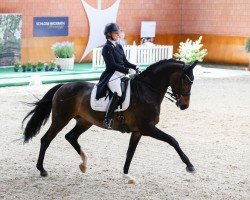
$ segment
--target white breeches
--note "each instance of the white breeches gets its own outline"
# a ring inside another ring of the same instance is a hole
[[[123,76],[124,75],[125,77],[125,74],[124,74],[120,72],[116,71],[111,77],[107,85],[108,85],[109,89],[114,93],[115,91],[120,98],[122,96],[121,85],[121,79]]]

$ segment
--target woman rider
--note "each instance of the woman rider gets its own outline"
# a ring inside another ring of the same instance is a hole
[[[97,89],[96,98],[97,100],[101,98],[106,96],[106,92],[109,88],[113,94],[109,103],[108,107],[103,123],[106,128],[111,129],[111,119],[116,108],[117,108],[120,98],[122,94],[121,87],[121,78],[127,74],[136,74],[136,69],[137,71],[136,65],[129,63],[125,56],[123,49],[121,45],[117,43],[119,39],[119,26],[115,23],[110,23],[105,26],[104,34],[107,40],[102,50],[102,55],[104,59],[106,67],[105,71],[103,72],[97,85]]]

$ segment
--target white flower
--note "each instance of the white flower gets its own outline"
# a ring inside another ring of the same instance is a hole
[[[200,44],[201,40],[202,40],[202,36],[200,36],[198,40],[194,41],[187,39],[185,43],[181,42],[179,46],[178,52],[173,55],[177,58],[175,59],[182,61],[187,64],[191,64],[195,62],[197,60],[201,62],[203,59],[207,54],[207,49],[201,49],[203,46],[203,44]]]

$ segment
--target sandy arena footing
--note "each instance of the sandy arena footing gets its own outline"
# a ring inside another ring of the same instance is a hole
[[[194,174],[187,173],[184,165],[173,148],[167,144],[148,137],[143,137],[139,144],[130,168],[130,173],[137,181],[137,185],[130,185],[125,183],[122,177],[122,171],[128,145],[130,134],[125,134],[93,127],[79,138],[79,142],[88,156],[88,172],[82,173],[79,169],[80,158],[70,144],[65,140],[64,136],[75,125],[73,120],[58,135],[53,141],[47,151],[45,159],[45,167],[50,175],[46,178],[41,178],[35,166],[39,151],[40,139],[48,128],[49,124],[42,128],[41,133],[27,144],[13,141],[22,136],[21,121],[31,108],[21,102],[35,102],[34,95],[40,98],[54,85],[10,87],[0,88],[1,103],[0,140],[0,199],[75,199],[83,200],[100,199],[145,199],[149,200],[170,199],[192,199],[203,200],[212,199],[216,200],[221,199],[250,199],[250,111],[249,107],[250,95],[250,76],[243,74],[232,76],[208,77],[199,71],[192,89],[191,104],[189,109],[181,111],[171,102],[166,99],[162,102],[160,122],[156,127],[175,137],[198,171]]]

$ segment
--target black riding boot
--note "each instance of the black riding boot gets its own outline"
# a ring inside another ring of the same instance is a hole
[[[111,124],[112,126],[111,122],[111,119],[113,115],[113,114],[117,107],[120,100],[120,98],[117,94],[116,92],[115,92],[112,97],[109,103],[107,111],[105,117],[103,121],[103,124],[106,128],[111,129],[112,129]]]

